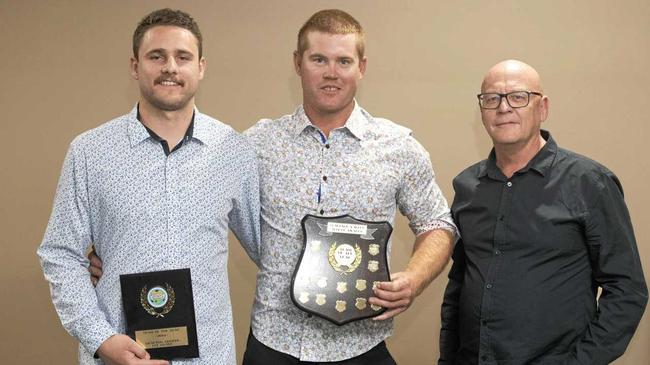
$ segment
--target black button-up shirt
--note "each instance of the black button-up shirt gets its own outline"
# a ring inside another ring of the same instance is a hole
[[[623,353],[639,322],[647,301],[647,292],[632,227],[619,180],[610,170],[592,160],[558,147],[547,131],[541,131],[547,143],[531,161],[508,180],[497,166],[494,152],[485,160],[468,168],[454,179],[455,197],[451,211],[463,238],[456,245],[442,309],[442,326],[440,342],[441,364],[607,364]],[[596,300],[598,286],[602,288],[600,299]]]

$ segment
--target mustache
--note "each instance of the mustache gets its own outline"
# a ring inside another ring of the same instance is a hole
[[[184,86],[184,82],[181,80],[177,79],[173,77],[160,76],[154,80],[155,84],[160,84],[165,81],[171,81],[180,85],[180,86]]]

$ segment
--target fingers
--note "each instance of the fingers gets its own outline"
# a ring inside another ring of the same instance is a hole
[[[407,309],[407,307],[398,307],[387,311],[383,313],[379,316],[373,318],[373,320],[379,321],[388,319],[393,317],[401,313]]]
[[[100,269],[102,268],[102,262],[101,260],[94,250],[93,248],[88,254],[88,258],[91,264],[91,266],[94,266]]]
[[[390,309],[402,307],[406,308],[410,306],[411,302],[410,298],[406,297],[395,300],[387,300],[376,297],[372,297],[368,299],[370,303],[376,305],[386,308]]]
[[[152,360],[150,355],[141,345],[134,341],[133,340],[129,348],[129,349],[139,360],[134,362],[134,365],[169,365],[169,362],[165,360]]]
[[[132,341],[127,349],[140,359],[150,359],[150,356],[146,350],[136,342]]]
[[[92,263],[91,264],[88,268],[88,270],[92,276],[96,278],[100,278],[102,276],[103,272],[100,268],[93,266]]]

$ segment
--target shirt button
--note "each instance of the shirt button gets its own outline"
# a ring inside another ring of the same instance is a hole
[[[308,314],[307,315],[308,318],[312,318],[313,315],[310,313]]]
[[[495,255],[500,255],[501,253],[501,251],[497,249],[496,251],[495,249]]]
[[[327,176],[324,176],[322,177],[323,181],[327,181]]]
[[[329,149],[330,147],[330,145],[329,144],[325,144],[325,148]]]
[[[506,185],[509,187],[511,187],[513,185],[511,181],[508,181]]]
[[[492,288],[492,284],[488,283],[486,286],[487,289],[491,289]]]
[[[324,213],[324,209],[321,209],[320,212],[321,215],[325,214]]]

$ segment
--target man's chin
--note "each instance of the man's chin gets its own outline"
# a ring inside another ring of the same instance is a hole
[[[190,103],[191,99],[175,100],[165,100],[155,99],[153,100],[149,100],[149,103],[156,108],[163,111],[168,112],[172,112],[182,110],[188,107]]]

